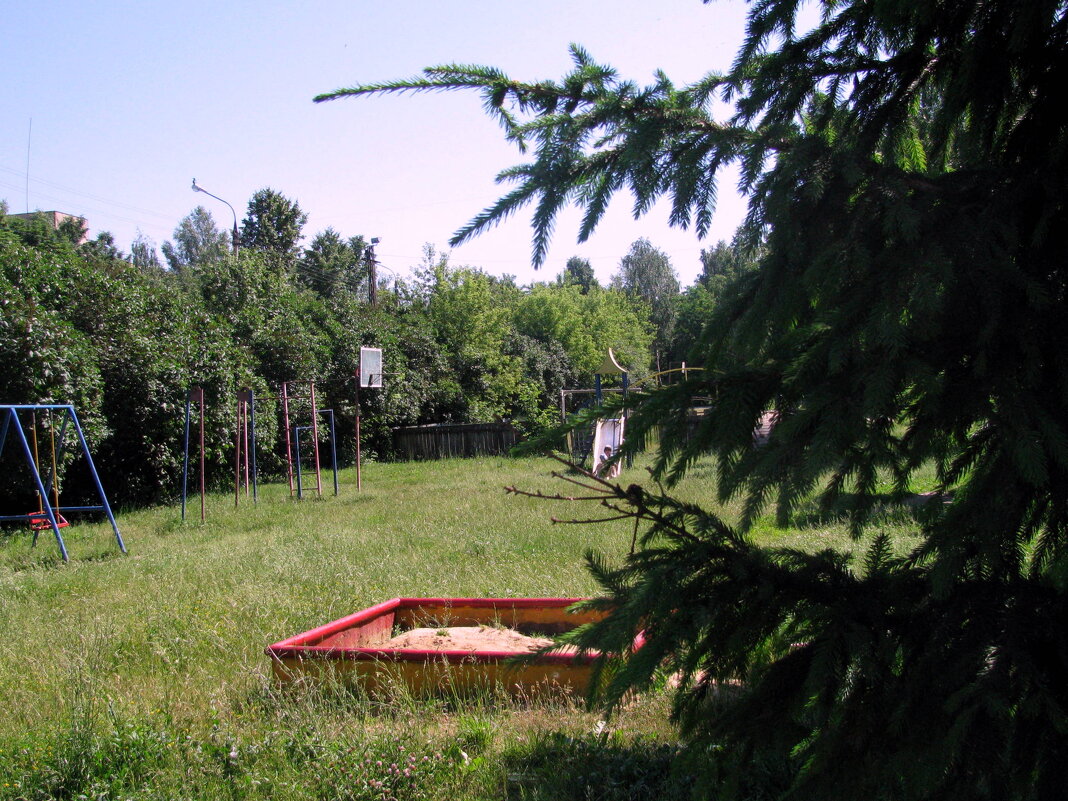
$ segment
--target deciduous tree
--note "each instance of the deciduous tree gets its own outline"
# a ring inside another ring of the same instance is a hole
[[[287,264],[292,262],[297,255],[303,227],[307,220],[307,214],[302,211],[298,203],[269,188],[265,188],[256,192],[249,201],[246,215],[242,221],[241,246],[277,256]]]
[[[162,266],[154,242],[139,230],[131,245],[131,262],[137,267],[143,270],[160,270]]]
[[[654,347],[657,358],[668,350],[677,310],[677,300],[680,288],[678,278],[667,254],[657,248],[645,237],[633,242],[628,253],[621,259],[619,272],[613,278],[613,284],[632,297],[638,298],[648,305],[656,332]]]
[[[178,271],[186,268],[199,266],[224,258],[230,248],[230,236],[228,232],[219,230],[210,212],[204,206],[198,206],[179,222],[173,233],[174,241],[163,243],[161,250],[171,270]]]
[[[592,265],[588,259],[577,256],[572,256],[568,260],[559,280],[562,285],[579,285],[584,295],[592,289],[599,286]]]

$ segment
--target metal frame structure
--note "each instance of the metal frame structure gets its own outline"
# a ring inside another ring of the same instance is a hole
[[[201,522],[205,521],[206,513],[205,500],[206,496],[205,483],[205,460],[204,415],[205,408],[204,397],[204,391],[202,387],[194,387],[187,392],[185,411],[183,462],[181,499],[181,518],[184,522],[186,515],[188,476],[191,407],[193,403],[198,403],[199,419],[199,486],[201,502]]]
[[[292,432],[292,441],[294,445],[295,453],[294,461],[296,477],[297,499],[303,499],[302,470],[300,448],[300,436],[301,432],[317,430],[312,426],[294,426]],[[331,462],[333,475],[334,495],[339,496],[339,485],[336,447],[337,449],[334,414],[333,409],[319,409],[317,413],[329,415],[329,422],[331,453]]]
[[[235,509],[239,504],[241,486],[244,486],[246,498],[249,494],[250,483],[253,503],[258,503],[258,475],[256,451],[255,397],[252,389],[247,389],[238,393],[237,406],[237,419],[235,431]]]
[[[294,473],[293,444],[291,434],[291,428],[296,428],[295,423],[291,426],[289,404],[290,400],[310,400],[311,429],[313,433],[314,462],[316,478],[316,497],[322,497],[322,488],[318,428],[318,417],[319,411],[316,404],[315,381],[293,381],[281,383],[281,393],[286,440],[286,446],[287,468],[290,496],[294,496]],[[289,394],[289,386],[293,384],[309,384],[309,396],[298,396]],[[302,497],[302,493],[298,493],[298,497]]]
[[[339,485],[337,461],[337,444],[334,410],[317,408],[315,381],[290,381],[282,383],[278,395],[256,397],[250,388],[237,393],[236,416],[234,439],[234,488],[235,508],[239,507],[242,487],[246,498],[251,492],[253,503],[258,503],[257,438],[255,404],[257,400],[272,400],[281,401],[283,411],[287,470],[290,496],[303,499],[303,480],[299,436],[302,431],[311,431],[314,456],[315,486],[317,497],[323,497],[319,441],[319,415],[329,415],[329,424],[334,495],[339,495]],[[182,489],[182,519],[185,519],[188,483],[191,410],[194,403],[199,406],[201,521],[205,520],[205,453],[204,434],[205,396],[202,388],[195,387],[187,393],[186,403]],[[291,404],[295,401],[307,401],[310,405],[310,425],[300,426],[293,419]],[[308,395],[293,394],[293,386],[308,384]]]
[[[0,456],[3,451],[9,431],[14,428],[19,440],[41,502],[43,512],[52,530],[64,561],[70,560],[60,529],[61,512],[84,512],[103,511],[112,526],[120,552],[128,553],[109,505],[73,404],[26,404],[21,405],[0,405],[0,415],[3,419],[0,425]],[[68,425],[72,423],[100,500],[100,505],[88,506],[61,507],[51,499],[56,477],[54,469],[48,476],[47,482],[43,479],[37,462],[31,450],[19,413],[28,411],[34,414],[44,411],[65,415],[59,438],[60,449],[56,462],[61,464],[64,438]],[[27,520],[27,515],[0,515],[0,520]],[[34,541],[35,545],[39,533],[34,531]]]

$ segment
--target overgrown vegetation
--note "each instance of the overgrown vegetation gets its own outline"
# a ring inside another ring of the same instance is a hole
[[[279,692],[271,680],[265,645],[394,596],[585,596],[597,590],[580,557],[587,547],[619,560],[629,547],[630,526],[553,527],[542,504],[506,497],[505,482],[550,492],[561,484],[547,475],[553,463],[537,458],[367,465],[362,493],[355,492],[352,471],[344,472],[341,497],[290,503],[285,485],[266,486],[259,505],[234,510],[231,495],[210,495],[207,524],[180,524],[175,508],[141,509],[118,518],[131,555],[118,557],[108,524],[77,524],[65,532],[73,561],[63,566],[50,540],[31,548],[27,531],[0,536],[0,743],[0,799],[97,798],[180,799],[192,798],[374,799],[625,798],[636,788],[651,796],[685,798],[685,789],[708,769],[704,756],[692,763],[667,720],[668,698],[659,688],[633,701],[606,725],[577,699],[535,702],[487,692],[465,698],[416,699],[399,687],[389,696],[370,698],[331,682]],[[769,521],[767,538],[807,549],[850,544],[845,523],[824,521],[797,532],[773,531]],[[696,500],[710,501],[711,484],[700,474],[679,487]],[[643,483],[648,476],[638,466],[624,479]]]
[[[320,408],[333,408],[339,432],[353,431],[356,401],[352,381],[361,345],[382,347],[388,379],[384,390],[362,393],[364,450],[373,457],[389,458],[392,426],[510,420],[525,434],[542,431],[559,420],[559,389],[592,385],[592,373],[611,346],[637,379],[652,368],[649,304],[620,290],[560,282],[523,287],[467,267],[454,267],[429,245],[411,280],[381,282],[375,305],[370,302],[367,248],[361,237],[343,238],[331,229],[316,236],[304,252],[295,252],[302,215],[297,205],[266,189],[251,201],[243,249],[234,257],[228,239],[202,207],[183,220],[165,251],[171,269],[163,270],[146,243],[138,243],[133,263],[95,241],[77,245],[84,228],[66,224],[56,231],[42,218],[24,220],[0,216],[0,400],[4,403],[73,403],[82,419],[99,468],[107,476],[112,503],[139,505],[177,497],[186,391],[203,385],[207,399],[207,449],[211,481],[221,485],[231,467],[235,392],[250,387],[257,396],[260,466],[266,477],[282,471],[280,403],[275,400],[281,381],[316,380]],[[25,467],[9,449],[0,465],[0,505],[30,508],[34,503]],[[91,493],[86,472],[75,470],[63,490],[68,506]],[[343,435],[340,457],[350,460],[355,443]]]

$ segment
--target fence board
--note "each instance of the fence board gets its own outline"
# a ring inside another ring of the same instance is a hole
[[[406,460],[424,460],[506,454],[520,439],[519,432],[509,423],[476,423],[472,424],[439,424],[392,429],[394,447],[398,458]]]

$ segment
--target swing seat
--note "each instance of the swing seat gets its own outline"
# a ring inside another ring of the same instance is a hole
[[[46,530],[51,528],[51,523],[46,512],[30,512],[27,516],[31,530],[38,531]],[[58,528],[64,528],[69,526],[69,522],[59,513],[56,511],[55,516]]]

